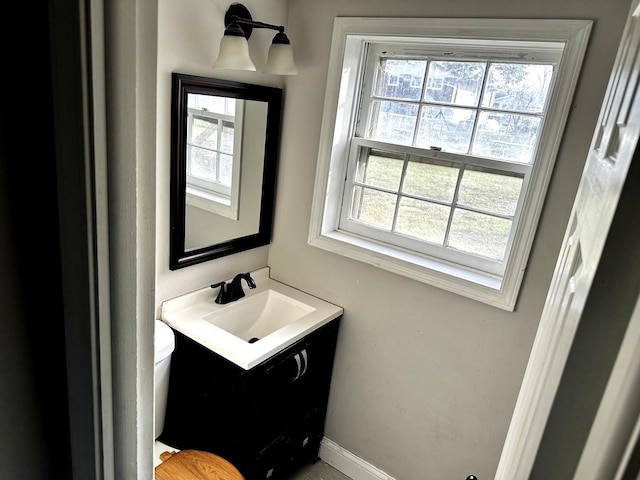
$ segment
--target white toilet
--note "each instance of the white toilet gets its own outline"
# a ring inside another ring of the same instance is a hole
[[[172,329],[166,324],[159,320],[155,320],[155,334],[154,343],[155,347],[154,390],[155,415],[154,434],[154,438],[158,438],[163,431],[166,409],[171,355],[175,347],[175,335]]]

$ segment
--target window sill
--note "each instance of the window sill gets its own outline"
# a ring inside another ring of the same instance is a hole
[[[309,239],[309,245],[381,268],[394,273],[482,302],[507,311],[513,311],[518,288],[505,288],[504,278],[472,270],[396,248],[361,237],[339,231],[331,231]]]
[[[231,204],[231,199],[227,197],[192,186],[188,184],[186,191],[186,204],[194,206],[203,210],[229,218],[237,221],[238,217],[237,205],[235,208]]]

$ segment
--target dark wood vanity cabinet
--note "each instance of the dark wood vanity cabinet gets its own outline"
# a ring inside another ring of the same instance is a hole
[[[283,479],[303,464],[316,461],[323,433],[340,316],[250,370],[245,370],[176,331],[176,347],[172,355],[170,379],[165,425],[159,441],[177,449],[193,449],[209,451],[228,459],[241,471],[247,480],[268,479],[272,480]]]

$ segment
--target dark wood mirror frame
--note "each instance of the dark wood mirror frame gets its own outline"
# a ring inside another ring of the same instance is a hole
[[[171,123],[171,164],[170,197],[170,269],[174,270],[269,244],[271,240],[277,161],[279,147],[282,101],[282,89],[184,74],[173,72],[172,78]],[[185,247],[185,231],[186,209],[185,193],[186,189],[186,161],[187,97],[190,93],[220,96],[248,100],[262,101],[267,103],[267,114],[261,201],[258,232],[245,236],[187,251]]]

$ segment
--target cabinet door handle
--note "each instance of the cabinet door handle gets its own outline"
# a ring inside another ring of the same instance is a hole
[[[295,359],[297,366],[297,373],[295,377],[293,378],[292,382],[294,382],[299,379],[302,374],[302,359],[300,355],[301,354],[295,354],[293,358]]]
[[[308,364],[308,355],[306,349],[304,349],[299,353],[296,354],[292,357],[295,359],[297,366],[297,373],[293,379],[292,382],[296,381],[300,378],[306,373]]]
[[[300,374],[300,376],[302,376],[306,373],[308,365],[308,355],[306,349],[303,349],[301,352],[302,357],[303,361],[303,366],[302,371]]]

